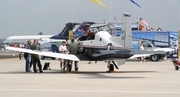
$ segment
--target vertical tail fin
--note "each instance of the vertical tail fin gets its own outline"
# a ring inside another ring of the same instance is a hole
[[[60,33],[51,37],[50,39],[68,39],[69,34],[69,30],[73,30],[74,26],[75,28],[75,23],[67,23],[66,25]]]
[[[124,47],[131,48],[132,46],[132,39],[131,24],[131,15],[127,13],[124,13],[123,18],[122,30],[120,38],[121,45]]]

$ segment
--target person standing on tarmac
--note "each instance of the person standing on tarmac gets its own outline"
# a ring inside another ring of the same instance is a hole
[[[67,50],[66,41],[62,41],[62,45],[60,45],[59,50],[60,53],[63,53],[68,54],[70,52]],[[60,61],[60,65],[61,71],[64,71],[65,69],[65,62],[66,60],[61,58],[59,59]]]
[[[71,38],[71,43],[68,49],[69,53],[69,54],[73,54],[76,55],[77,54],[79,42],[75,43],[73,38],[72,40]],[[78,63],[77,65],[78,61],[75,61],[75,71],[78,71]]]
[[[40,63],[39,55],[33,54],[31,54],[31,58],[33,66],[33,69],[34,73],[37,73],[36,64],[37,63],[39,68],[39,72],[42,73],[43,73],[42,68],[41,61]],[[34,40],[34,42],[30,47],[31,50],[38,50],[38,40]]]
[[[141,64],[143,62],[147,62],[147,61],[143,55],[141,58]],[[144,50],[144,48],[143,43],[140,43],[140,50]]]
[[[25,71],[27,72],[31,72],[30,69],[30,54],[28,53],[24,53],[24,58],[26,62],[25,63]],[[26,49],[30,49],[31,41],[32,40],[28,40],[27,43],[27,45],[25,47]]]

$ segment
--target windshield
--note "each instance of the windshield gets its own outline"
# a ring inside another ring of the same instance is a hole
[[[116,35],[116,28],[111,24],[103,24],[99,25],[95,24],[97,25],[92,25],[89,29],[89,30],[91,33],[94,32],[96,33],[100,31],[107,31],[112,35]]]
[[[154,45],[152,42],[148,41],[142,41],[144,47],[153,47]]]

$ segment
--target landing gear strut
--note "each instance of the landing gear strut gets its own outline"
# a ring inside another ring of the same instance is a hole
[[[68,60],[67,67],[67,72],[71,72],[72,68],[72,61]]]
[[[65,67],[63,69],[65,70],[66,67],[67,72],[71,72],[72,70],[73,61],[71,60],[66,60],[65,65]],[[78,63],[79,62],[75,61],[75,71],[78,71]]]
[[[108,61],[107,62],[107,68],[110,70],[107,72],[114,72],[114,67],[115,65],[116,69],[119,69],[117,65],[116,65],[114,61]],[[112,64],[110,63],[112,62]]]

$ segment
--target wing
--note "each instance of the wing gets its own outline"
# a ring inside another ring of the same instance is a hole
[[[6,49],[16,51],[30,53],[30,54],[34,54],[46,56],[57,58],[68,59],[66,60],[80,61],[79,58],[78,59],[75,55],[71,54],[56,53],[52,52],[48,52],[38,51],[34,51],[29,49],[19,48],[10,47],[6,47]]]
[[[139,57],[144,57],[149,56],[155,54],[167,54],[163,51],[149,51],[135,50],[108,50],[110,51],[106,50],[100,50],[101,54],[92,55],[94,56],[92,57],[96,60],[100,60],[113,59],[131,59]]]

